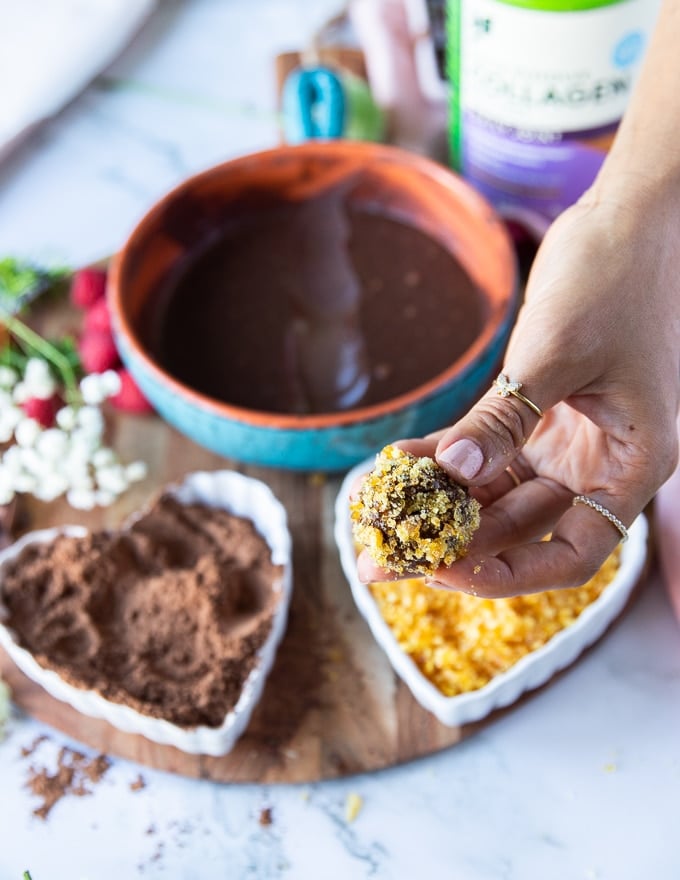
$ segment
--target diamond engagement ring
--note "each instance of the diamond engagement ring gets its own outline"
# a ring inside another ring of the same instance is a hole
[[[521,393],[522,383],[509,380],[508,376],[501,372],[494,381],[494,386],[498,395],[505,398],[511,395],[518,399],[530,408],[539,418],[543,418],[543,413],[542,409]]]
[[[610,511],[602,505],[585,495],[578,495],[573,498],[572,502],[572,506],[579,504],[584,504],[597,512],[607,519],[621,534],[621,542],[625,542],[628,538],[628,530],[620,520]]]

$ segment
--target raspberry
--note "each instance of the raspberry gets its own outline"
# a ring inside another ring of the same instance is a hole
[[[104,297],[106,288],[107,277],[106,273],[102,270],[94,268],[87,268],[77,271],[73,276],[70,295],[72,303],[81,308],[88,308]]]
[[[121,389],[118,394],[110,398],[111,404],[116,408],[124,412],[141,414],[153,412],[153,408],[144,396],[128,370],[124,369],[117,370],[121,383]]]
[[[108,304],[105,298],[101,298],[87,309],[84,320],[84,331],[86,334],[92,332],[105,332],[109,333],[111,330],[111,319]]]
[[[84,370],[88,373],[100,373],[113,368],[119,364],[119,355],[110,331],[94,331],[83,334],[77,347]]]
[[[26,416],[33,419],[37,422],[44,428],[49,428],[54,425],[56,413],[62,407],[62,399],[56,394],[51,397],[44,399],[32,397],[26,400],[22,405],[22,409]]]

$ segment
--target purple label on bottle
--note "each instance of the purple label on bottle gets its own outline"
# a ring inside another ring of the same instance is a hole
[[[494,204],[503,216],[526,222],[537,231],[543,231],[548,223],[567,207],[575,202],[592,183],[605,157],[604,151],[593,147],[571,136],[551,135],[548,144],[520,138],[512,129],[491,124],[468,111],[463,118],[462,161],[463,175]],[[613,132],[617,126],[612,126],[607,129]]]

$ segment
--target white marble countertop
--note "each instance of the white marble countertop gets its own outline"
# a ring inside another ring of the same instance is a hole
[[[18,880],[28,867],[36,880],[119,880],[123,878],[290,878],[295,880],[428,877],[458,880],[641,880],[678,880],[680,858],[675,837],[680,796],[680,633],[660,584],[654,577],[641,598],[601,643],[566,674],[476,736],[439,755],[377,774],[310,786],[220,786],[141,769],[147,786],[137,792],[130,789],[141,768],[118,759],[88,797],[65,797],[44,822],[31,815],[37,800],[24,788],[30,762],[52,766],[65,738],[25,717],[14,717],[0,751],[0,880]],[[188,174],[225,158],[276,143],[272,58],[276,51],[293,48],[335,9],[337,0],[165,0],[159,12],[112,70],[0,168],[0,252],[79,263],[115,251],[138,218],[159,195]],[[356,820],[347,822],[344,803],[351,792],[364,799]],[[29,759],[19,753],[42,732],[51,736]],[[272,808],[272,826],[262,827],[257,818],[264,807]]]

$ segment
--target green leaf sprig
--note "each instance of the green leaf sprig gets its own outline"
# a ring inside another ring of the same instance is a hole
[[[81,372],[81,365],[75,342],[70,336],[54,341],[47,340],[14,315],[9,315],[0,308],[0,323],[4,324],[18,343],[19,349],[9,344],[0,350],[0,364],[13,367],[23,374],[27,360],[31,357],[40,357],[49,364],[56,379],[64,386],[66,403],[73,403],[79,401],[78,379]]]
[[[4,324],[16,341],[16,345],[9,343],[0,350],[0,364],[13,367],[22,375],[29,357],[41,357],[49,364],[55,377],[65,387],[66,402],[76,401],[78,395],[78,379],[81,367],[74,340],[69,337],[55,341],[47,340],[34,331],[17,316],[22,307],[41,295],[53,289],[70,273],[64,268],[46,269],[10,256],[0,259],[0,323]]]
[[[29,262],[12,257],[5,257],[0,260],[0,302],[6,311],[14,312],[20,308],[24,303],[32,300],[53,287],[69,274],[68,270],[61,268],[48,269],[36,266]]]

